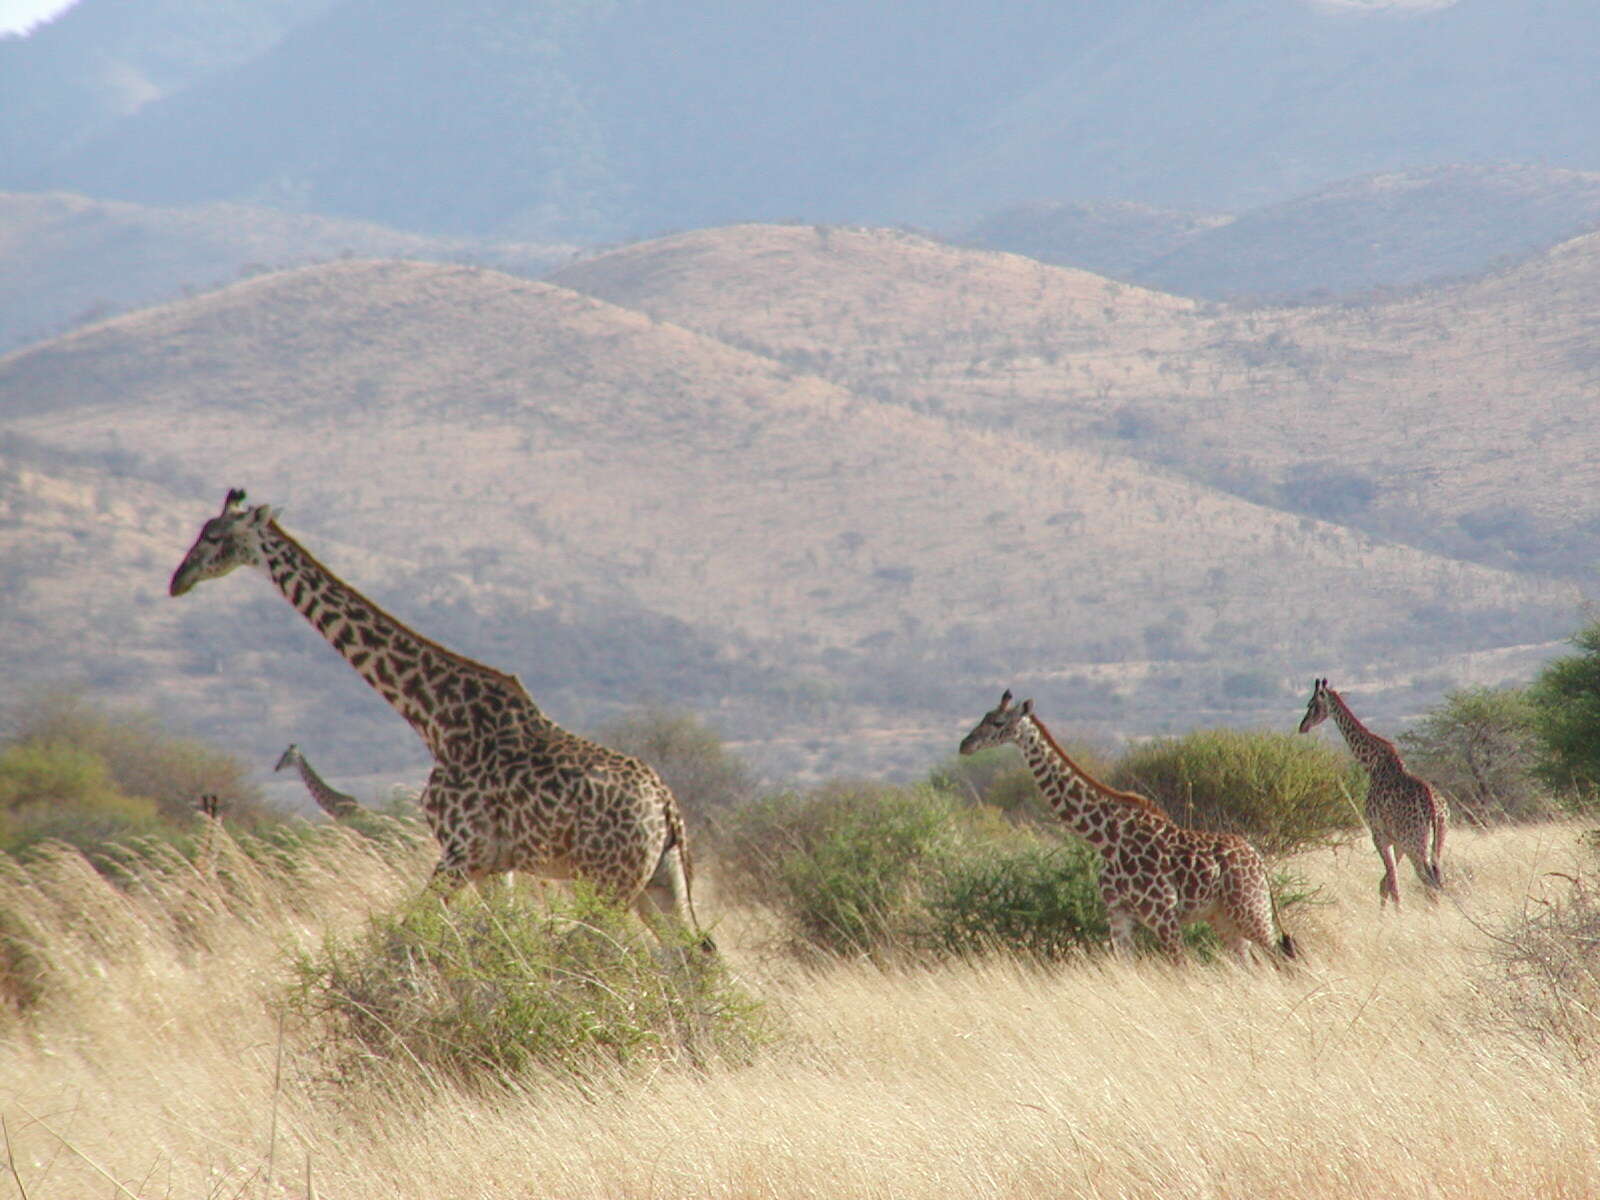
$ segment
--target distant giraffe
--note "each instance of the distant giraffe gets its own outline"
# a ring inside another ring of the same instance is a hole
[[[1369,781],[1364,817],[1385,869],[1379,888],[1381,907],[1392,899],[1398,909],[1400,902],[1395,851],[1409,858],[1430,899],[1443,887],[1442,854],[1448,815],[1448,803],[1425,782],[1407,770],[1394,744],[1366,728],[1325,678],[1318,678],[1298,731],[1305,734],[1331,714],[1355,758],[1367,772]]]
[[[196,803],[196,810],[203,824],[201,840],[195,852],[194,869],[198,874],[208,877],[214,873],[222,825],[221,814],[222,806],[219,796],[213,793],[201,794]]]
[[[1298,948],[1287,932],[1275,937],[1276,915],[1264,864],[1258,852],[1242,836],[1180,828],[1148,797],[1109,788],[1089,776],[1067,756],[1033,712],[1031,699],[1013,708],[1009,689],[959,745],[963,755],[1008,742],[1017,744],[1055,816],[1101,855],[1099,887],[1107,911],[1115,951],[1130,954],[1136,923],[1150,928],[1168,957],[1182,959],[1182,925],[1199,921],[1209,922],[1227,947],[1243,960],[1249,959],[1248,943],[1254,942],[1276,959],[1295,957]]]
[[[430,887],[446,898],[466,882],[514,869],[553,878],[582,878],[634,909],[659,936],[662,922],[694,927],[690,859],[681,813],[671,791],[648,765],[564,730],[540,710],[516,678],[460,655],[414,632],[326,569],[280,527],[270,506],[246,507],[244,490],[232,489],[218,515],[207,521],[169,583],[173,597],[244,564],[262,570],[287,600],[418,733],[435,760],[420,803],[441,851]]]
[[[354,797],[339,791],[327,783],[313,770],[296,743],[290,743],[274,767],[275,772],[293,767],[297,769],[305,785],[318,807],[334,820],[342,821],[361,812],[363,808]]]

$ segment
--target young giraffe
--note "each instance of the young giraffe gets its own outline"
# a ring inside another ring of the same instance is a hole
[[[540,711],[516,677],[488,667],[420,636],[327,570],[280,527],[270,506],[246,507],[244,490],[232,489],[219,515],[207,521],[169,583],[173,597],[243,565],[261,569],[290,603],[417,732],[435,760],[420,803],[441,851],[430,887],[447,898],[466,882],[515,869],[554,878],[582,877],[635,910],[659,936],[662,922],[694,928],[690,860],[681,813],[671,792],[648,765],[564,730]]]
[[[337,822],[361,812],[361,806],[355,798],[328,785],[312,768],[296,744],[291,743],[283,753],[274,768],[275,773],[295,766],[318,807]]]
[[[1063,823],[1102,855],[1099,888],[1108,913],[1114,950],[1125,956],[1131,952],[1134,926],[1141,923],[1155,934],[1163,950],[1174,959],[1182,959],[1182,925],[1198,921],[1208,921],[1222,940],[1243,961],[1249,960],[1248,943],[1254,942],[1275,958],[1295,958],[1298,948],[1286,932],[1275,938],[1276,914],[1263,861],[1252,845],[1239,835],[1192,830],[1178,826],[1147,797],[1106,787],[1087,774],[1067,756],[1033,712],[1031,699],[1013,708],[1009,689],[996,708],[987,713],[959,745],[963,755],[1008,742],[1018,745],[1047,802]]]
[[[1385,868],[1379,888],[1381,908],[1391,899],[1400,907],[1396,851],[1410,859],[1431,900],[1442,887],[1442,853],[1448,814],[1447,803],[1426,782],[1407,771],[1395,746],[1363,725],[1325,678],[1318,678],[1298,732],[1307,733],[1331,714],[1354,756],[1368,774],[1369,782],[1364,817]]]

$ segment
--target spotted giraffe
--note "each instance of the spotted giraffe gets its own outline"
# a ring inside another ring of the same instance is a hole
[[[304,757],[297,744],[291,743],[282,754],[274,768],[275,773],[293,767],[297,769],[305,785],[318,807],[334,820],[341,821],[359,813],[362,805],[352,796],[339,791],[325,782]]]
[[[435,760],[420,802],[441,852],[429,887],[447,898],[466,882],[516,869],[551,878],[582,878],[634,909],[659,937],[667,924],[694,928],[689,851],[680,810],[670,790],[648,765],[564,730],[538,708],[518,679],[456,653],[415,632],[334,575],[282,529],[269,505],[246,507],[244,490],[232,489],[218,515],[208,520],[170,581],[170,595],[181,596],[198,584],[246,565],[263,571],[286,599],[417,732]]]
[[[1369,775],[1364,817],[1385,869],[1379,888],[1381,908],[1391,899],[1400,906],[1396,852],[1409,858],[1430,899],[1443,887],[1442,856],[1449,806],[1426,782],[1407,770],[1394,744],[1366,728],[1325,678],[1318,678],[1298,731],[1304,734],[1331,715],[1357,761]]]
[[[960,744],[962,755],[1009,742],[1018,745],[1048,804],[1061,822],[1101,854],[1099,888],[1107,911],[1114,950],[1125,956],[1131,952],[1134,927],[1140,923],[1150,929],[1169,958],[1182,959],[1182,925],[1208,921],[1222,940],[1241,960],[1249,961],[1248,943],[1254,942],[1277,960],[1297,956],[1294,939],[1279,929],[1263,860],[1253,846],[1239,835],[1193,830],[1177,826],[1150,798],[1110,788],[1089,776],[1065,753],[1033,711],[1031,699],[1014,706],[1008,689],[997,707],[986,714]]]

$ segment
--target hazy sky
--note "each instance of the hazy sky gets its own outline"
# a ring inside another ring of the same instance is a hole
[[[70,6],[75,0],[0,0],[0,32],[20,32]]]

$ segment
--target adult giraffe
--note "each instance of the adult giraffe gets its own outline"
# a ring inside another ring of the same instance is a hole
[[[1379,887],[1381,908],[1391,899],[1400,907],[1396,851],[1410,859],[1431,900],[1443,886],[1442,853],[1448,816],[1448,804],[1424,781],[1407,770],[1394,744],[1368,729],[1324,678],[1318,678],[1298,731],[1305,734],[1331,715],[1354,756],[1367,773],[1369,781],[1364,818],[1385,867]]]
[[[662,922],[696,928],[691,895],[692,871],[683,821],[673,794],[650,766],[562,729],[539,709],[517,679],[441,646],[407,627],[329,571],[277,524],[278,512],[265,504],[247,508],[243,489],[231,489],[219,514],[207,521],[170,581],[170,595],[181,596],[198,584],[246,565],[262,570],[285,598],[418,733],[435,761],[420,802],[441,852],[430,886],[446,898],[467,882],[514,869],[554,878],[582,878],[634,909],[660,937]]]
[[[1101,854],[1099,888],[1107,911],[1114,949],[1123,956],[1131,952],[1135,924],[1149,927],[1169,958],[1182,959],[1182,925],[1199,921],[1209,922],[1223,942],[1242,960],[1249,961],[1248,943],[1254,942],[1276,959],[1297,956],[1294,939],[1276,927],[1276,914],[1263,861],[1253,846],[1240,835],[1186,829],[1175,824],[1150,798],[1104,786],[1076,765],[1034,714],[1031,699],[1013,708],[1008,689],[997,707],[986,714],[959,745],[963,755],[1008,742],[1018,745],[1046,801],[1059,819]]]

